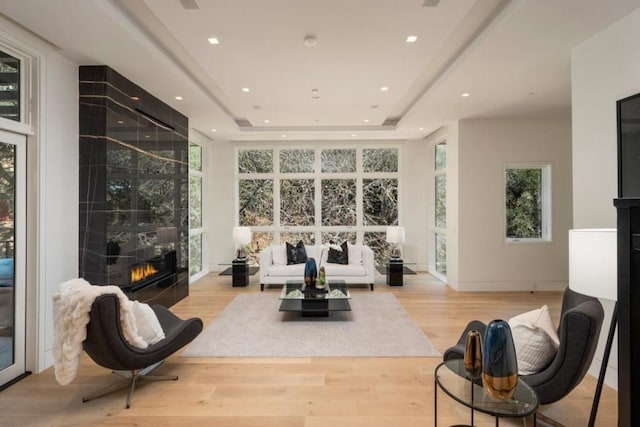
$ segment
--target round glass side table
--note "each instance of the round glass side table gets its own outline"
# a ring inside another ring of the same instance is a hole
[[[437,427],[438,388],[442,389],[449,396],[471,410],[471,426],[474,426],[474,411],[478,411],[495,417],[496,427],[499,426],[500,417],[513,418],[523,418],[533,415],[534,427],[536,423],[536,414],[539,404],[535,391],[523,381],[519,380],[514,394],[511,398],[506,400],[494,399],[485,393],[480,379],[472,380],[465,371],[463,359],[454,359],[445,361],[437,366],[435,370],[434,408],[435,414],[435,427]]]

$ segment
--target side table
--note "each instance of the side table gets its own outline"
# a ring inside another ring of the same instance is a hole
[[[450,359],[438,365],[435,370],[434,404],[435,420],[434,425],[437,426],[438,387],[456,401],[471,409],[471,426],[474,426],[474,411],[478,411],[495,417],[495,426],[499,427],[499,421],[500,417],[511,418],[523,418],[533,415],[534,427],[536,423],[536,414],[539,404],[538,398],[534,390],[522,380],[518,381],[514,395],[509,399],[503,400],[491,398],[484,390],[481,381],[470,379],[465,371],[463,359]]]
[[[232,261],[232,287],[246,287],[249,282],[249,269],[246,257],[243,259],[239,258]]]
[[[397,258],[391,258],[388,262],[387,268],[386,283],[391,286],[403,286],[403,272],[404,264],[403,259]]]

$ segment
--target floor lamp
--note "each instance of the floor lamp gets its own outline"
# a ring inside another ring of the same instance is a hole
[[[569,231],[569,287],[576,292],[593,297],[615,301],[613,312],[599,376],[593,402],[588,427],[594,426],[614,335],[617,324],[617,229],[575,229]]]

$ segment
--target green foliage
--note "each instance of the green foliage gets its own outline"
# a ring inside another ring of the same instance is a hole
[[[506,174],[506,234],[508,238],[542,238],[542,169],[507,169]]]

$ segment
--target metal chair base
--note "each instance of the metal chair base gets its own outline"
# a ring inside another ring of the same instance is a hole
[[[147,375],[152,371],[165,362],[162,361],[141,370],[121,371],[112,371],[112,373],[124,377],[123,379],[106,387],[88,395],[82,398],[82,403],[87,402],[122,389],[128,386],[129,390],[126,401],[126,408],[129,409],[131,405],[132,396],[138,379],[142,380],[159,381],[178,380],[178,375]]]

